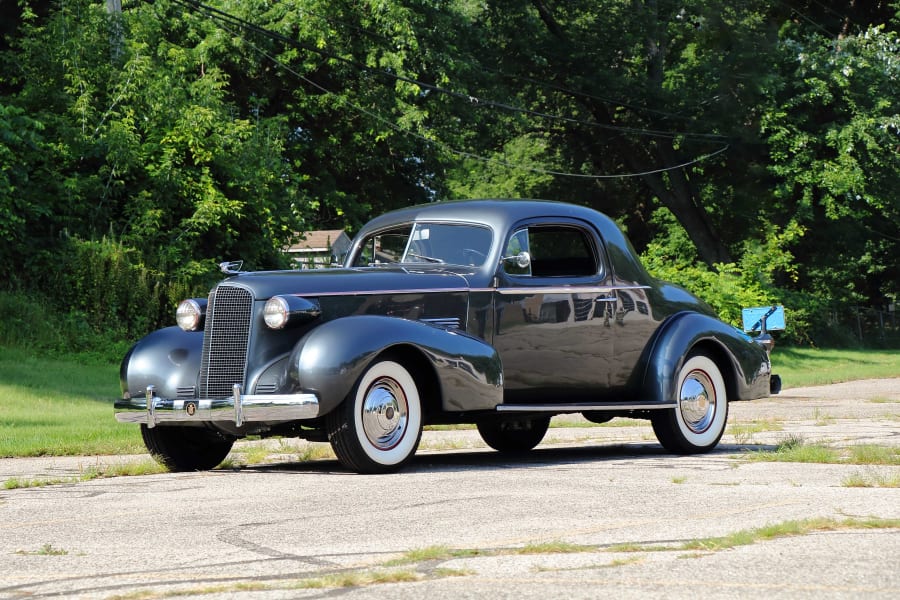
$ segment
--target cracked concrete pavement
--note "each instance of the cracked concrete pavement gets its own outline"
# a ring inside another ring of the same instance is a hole
[[[680,458],[661,451],[648,425],[628,422],[618,427],[589,427],[578,417],[557,418],[544,443],[526,456],[510,458],[488,450],[472,430],[427,431],[415,461],[402,473],[364,477],[343,471],[333,459],[297,462],[290,442],[277,445],[264,463],[200,473],[156,474],[0,490],[0,598],[153,598],[176,593],[207,598],[554,598],[696,598],[770,597],[775,598],[900,597],[900,528],[839,528],[763,541],[719,551],[674,550],[684,542],[817,517],[839,524],[851,519],[900,520],[900,487],[848,487],[848,477],[897,482],[900,466],[890,465],[811,464],[749,461],[746,456],[791,437],[843,447],[861,443],[900,448],[900,378],[785,390],[779,397],[731,405],[728,432],[714,453]],[[72,479],[90,468],[142,457],[56,457],[0,460],[0,480]],[[407,552],[438,547],[446,549],[412,561]],[[248,450],[255,442],[236,445],[235,464]],[[623,552],[618,544],[638,545],[637,551]],[[653,544],[673,549],[651,552]]]

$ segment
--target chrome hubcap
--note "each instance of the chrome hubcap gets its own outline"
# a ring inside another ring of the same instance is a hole
[[[710,377],[704,372],[695,370],[690,372],[683,380],[679,394],[679,408],[684,421],[688,428],[695,433],[702,433],[708,429],[713,421],[716,411],[716,393]]]
[[[408,419],[408,408],[406,396],[402,388],[394,379],[387,377],[381,377],[373,382],[366,392],[362,408],[362,423],[364,432],[369,442],[380,450],[389,450],[398,444],[406,432]]]

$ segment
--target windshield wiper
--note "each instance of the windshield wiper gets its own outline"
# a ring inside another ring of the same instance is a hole
[[[414,258],[419,259],[423,262],[434,263],[439,264],[443,264],[446,262],[439,258],[422,255],[409,252],[406,254],[406,258]]]

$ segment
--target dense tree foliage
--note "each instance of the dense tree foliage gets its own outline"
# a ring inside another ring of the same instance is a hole
[[[474,196],[543,197],[591,205],[619,219],[656,273],[697,290],[734,322],[741,305],[782,301],[792,310],[798,338],[816,340],[827,329],[823,315],[847,304],[886,305],[900,296],[900,38],[898,1],[654,0],[302,0],[288,3],[263,0],[125,0],[120,14],[99,0],[47,2],[0,2],[0,261],[15,266],[6,285],[27,290],[67,287],[69,307],[97,325],[118,320],[129,337],[163,321],[173,299],[194,285],[204,287],[217,261],[241,257],[253,268],[283,265],[280,250],[298,230],[358,226],[377,212],[413,203]],[[98,312],[98,286],[116,300]]]

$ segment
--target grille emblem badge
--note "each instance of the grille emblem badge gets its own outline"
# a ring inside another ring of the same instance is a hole
[[[186,413],[190,416],[194,416],[196,412],[197,408],[197,404],[193,402],[189,402],[185,404],[185,409]]]

